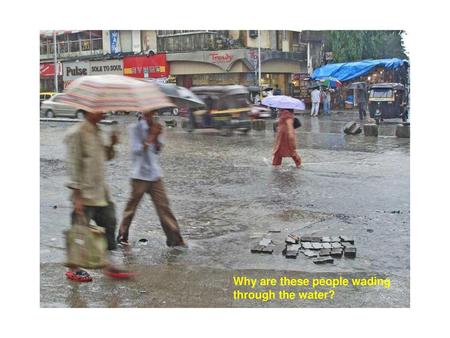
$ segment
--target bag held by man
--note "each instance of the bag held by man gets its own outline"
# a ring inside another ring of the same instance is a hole
[[[76,217],[74,222],[69,230],[65,231],[67,260],[65,265],[69,267],[75,266],[92,269],[102,268],[106,266],[107,262],[106,258],[107,244],[105,233],[105,229],[96,225],[88,224],[85,217]]]
[[[301,127],[301,123],[299,119],[296,117],[295,116],[293,125],[294,129],[296,129],[300,127]]]

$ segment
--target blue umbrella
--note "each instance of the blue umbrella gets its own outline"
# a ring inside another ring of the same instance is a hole
[[[303,101],[294,98],[289,96],[279,95],[275,96],[270,96],[263,99],[262,102],[263,105],[275,108],[288,109],[305,110],[305,106],[303,102]]]

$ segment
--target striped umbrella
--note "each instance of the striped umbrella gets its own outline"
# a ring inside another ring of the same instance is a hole
[[[119,75],[97,75],[95,76],[83,76],[73,81],[64,91],[64,95],[59,96],[57,102],[64,103],[89,112],[96,113],[112,111],[139,111],[141,112],[155,110],[168,107],[175,107],[168,97],[154,83],[141,81],[133,78]]]

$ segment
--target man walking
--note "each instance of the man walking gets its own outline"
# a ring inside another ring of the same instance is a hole
[[[319,111],[320,99],[321,94],[320,90],[316,87],[311,93],[311,101],[312,103],[311,116],[318,116]]]
[[[359,98],[359,116],[360,120],[364,120],[362,119],[366,117],[366,101],[367,103],[366,95],[366,91],[364,90],[360,90],[359,93],[360,93]]]
[[[281,89],[279,87],[277,83],[275,86],[275,88],[273,94],[275,96],[282,95]]]
[[[149,194],[155,207],[163,229],[167,238],[166,244],[169,246],[186,246],[180,233],[178,223],[170,208],[169,203],[162,180],[163,176],[159,161],[159,155],[162,145],[161,135],[162,131],[162,125],[154,121],[154,112],[144,112],[143,117],[140,121],[130,127],[130,139],[132,154],[131,196],[127,203],[121,223],[117,240],[120,245],[128,245],[129,229],[139,203],[145,193]]]
[[[105,228],[105,232],[109,250],[114,250],[117,246],[115,240],[116,221],[114,204],[111,200],[110,193],[105,181],[105,169],[104,164],[105,160],[110,160],[115,157],[114,145],[119,141],[115,134],[111,134],[111,145],[105,146],[102,138],[101,131],[97,124],[101,121],[105,114],[85,112],[85,120],[69,129],[65,139],[67,147],[67,164],[70,180],[66,186],[72,190],[72,200],[74,207],[72,215],[72,224],[81,218],[88,223],[92,218],[98,226]],[[66,273],[67,278],[79,282],[88,282],[93,280],[86,271],[72,265]],[[106,275],[116,278],[125,278],[133,276],[129,272],[115,268],[110,263],[104,271]]]
[[[325,90],[323,94],[323,106],[324,114],[329,115],[331,115],[330,111],[331,99],[331,95],[329,90]]]

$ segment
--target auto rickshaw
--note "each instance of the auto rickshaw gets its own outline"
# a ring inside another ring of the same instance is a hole
[[[405,123],[408,118],[408,94],[405,88],[405,86],[399,83],[378,83],[368,87],[369,95],[368,106],[370,117],[375,119],[377,124],[385,119],[401,118]]]
[[[234,129],[244,132],[248,132],[251,128],[251,121],[249,115],[251,109],[249,97],[249,92],[246,87],[238,85],[228,85],[226,86],[203,86],[190,88],[190,90],[200,98],[205,104],[205,108],[190,111],[188,118],[182,122],[182,127],[188,131],[192,131],[196,129],[204,129],[209,128],[221,130],[223,134],[230,135]]]

